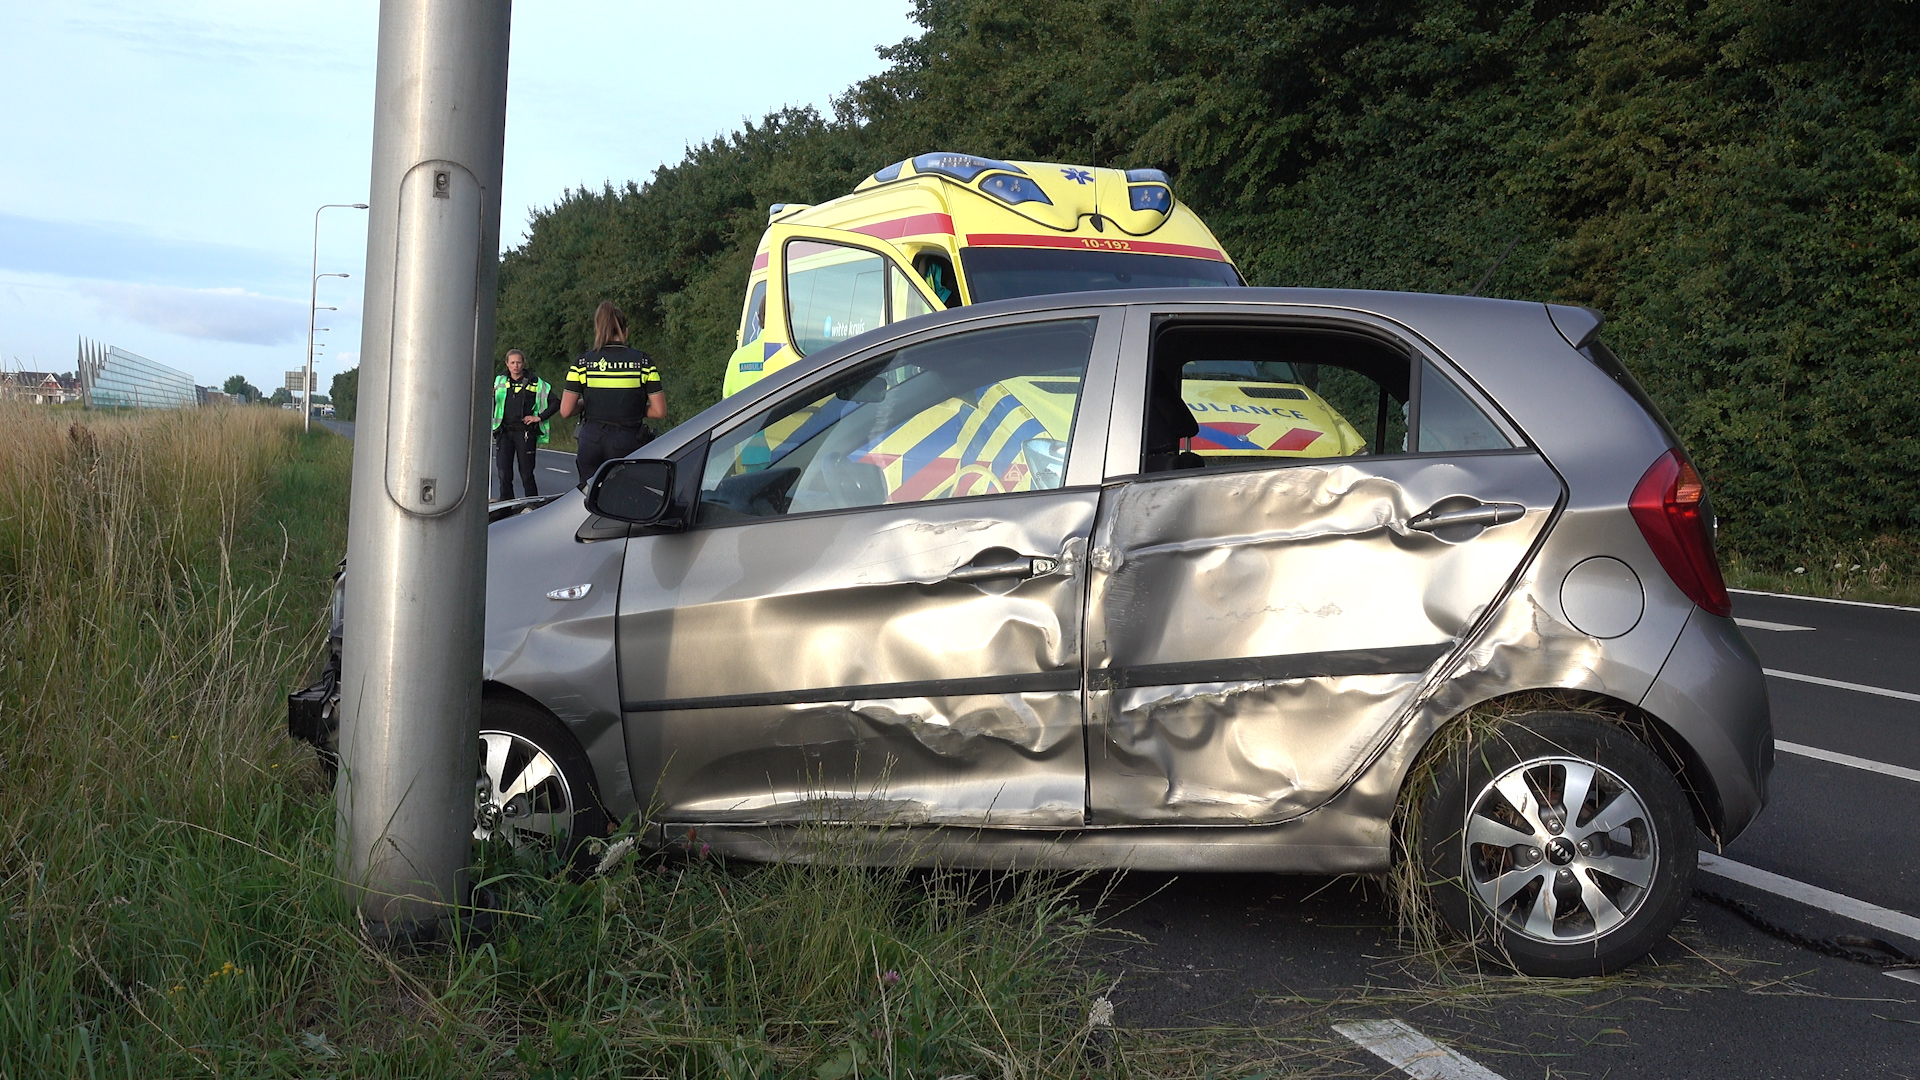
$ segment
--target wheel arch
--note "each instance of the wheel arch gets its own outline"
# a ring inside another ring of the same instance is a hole
[[[483,707],[487,701],[511,702],[536,711],[550,718],[572,743],[588,774],[592,797],[601,805],[605,806],[605,794],[603,784],[592,758],[574,728],[536,698],[508,684],[494,680],[484,680],[482,688]]]
[[[1600,716],[1630,732],[1653,752],[1672,773],[1686,797],[1698,829],[1718,839],[1725,817],[1718,787],[1704,761],[1676,731],[1658,717],[1632,703],[1598,692],[1561,687],[1538,687],[1492,695],[1465,706],[1439,724],[1427,737],[1402,783],[1403,788],[1416,782],[1423,772],[1420,765],[1436,747],[1445,745],[1444,736],[1472,717],[1492,712],[1499,715],[1546,711],[1577,712]]]

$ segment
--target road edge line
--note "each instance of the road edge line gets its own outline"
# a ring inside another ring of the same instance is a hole
[[[1503,1080],[1500,1076],[1450,1048],[1436,1043],[1402,1021],[1395,1019],[1337,1023],[1331,1026],[1336,1032],[1415,1080]]]
[[[1775,739],[1775,749],[1799,756],[1823,761],[1920,783],[1920,770],[1908,768],[1796,743]]]
[[[1920,607],[1834,598],[1772,592],[1757,590],[1728,588],[1727,592],[1735,594],[1787,599],[1910,612],[1920,612]]]
[[[1920,702],[1920,693],[1915,693],[1855,683],[1775,669],[1763,669],[1763,673],[1768,676],[1897,699]]]
[[[1699,869],[1733,881],[1920,942],[1920,918],[1805,883],[1703,851],[1699,853]]]

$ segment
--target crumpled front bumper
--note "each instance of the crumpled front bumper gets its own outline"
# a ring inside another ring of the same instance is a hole
[[[338,717],[339,695],[340,653],[332,651],[317,680],[309,686],[288,695],[288,733],[292,738],[312,745],[326,757],[337,750],[339,721]]]

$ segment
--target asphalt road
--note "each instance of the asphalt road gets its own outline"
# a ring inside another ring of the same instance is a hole
[[[1261,1071],[1329,1076],[1475,1078],[1497,1077],[1920,1078],[1920,970],[1899,974],[1823,955],[1758,930],[1723,907],[1698,899],[1672,936],[1629,973],[1596,980],[1546,981],[1437,969],[1400,941],[1380,885],[1364,878],[1136,874],[1093,875],[1078,892],[1111,933],[1092,966],[1111,986],[1115,1023],[1175,1046],[1197,1027],[1242,1048],[1213,1063],[1224,1076]],[[1735,595],[1735,613],[1766,667],[1779,752],[1769,806],[1746,832],[1716,854],[1741,881],[1702,869],[1697,885],[1741,902],[1779,928],[1817,939],[1864,934],[1920,954],[1920,611],[1748,593]],[[575,481],[571,454],[539,451],[537,481],[546,492]],[[1385,1021],[1406,1026],[1375,1053],[1356,1041]],[[351,438],[351,424],[325,424]]]

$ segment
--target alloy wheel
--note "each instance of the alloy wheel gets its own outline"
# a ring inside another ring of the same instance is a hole
[[[1504,770],[1479,792],[1467,813],[1463,834],[1466,875],[1475,897],[1510,931],[1552,946],[1595,940],[1630,920],[1649,894],[1659,855],[1648,806],[1634,788],[1613,771],[1580,758],[1554,756],[1531,759]]]
[[[476,783],[474,840],[506,839],[516,852],[556,852],[565,850],[572,831],[576,804],[568,780],[550,755],[534,742],[513,733],[484,729],[480,734],[481,767]]]

